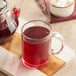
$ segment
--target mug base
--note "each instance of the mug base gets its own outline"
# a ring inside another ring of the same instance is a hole
[[[23,63],[25,67],[30,68],[37,68],[41,67],[45,65],[48,65],[46,64],[50,61],[49,60],[42,64],[38,65],[34,65],[26,62],[23,58],[22,56],[22,63]]]

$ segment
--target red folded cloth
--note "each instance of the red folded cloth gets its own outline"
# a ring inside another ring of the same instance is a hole
[[[64,21],[74,19],[76,18],[76,5],[75,3],[75,8],[73,14],[71,16],[65,17],[57,17],[53,15],[51,15],[51,23],[54,23]]]

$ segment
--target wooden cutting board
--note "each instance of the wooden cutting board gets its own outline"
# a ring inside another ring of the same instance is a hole
[[[17,69],[17,75],[16,73],[16,72],[13,74],[16,74],[15,76],[31,76],[33,72],[34,76],[52,76],[53,75],[59,70],[63,67],[64,67],[65,64],[70,62],[74,56],[74,54],[72,50],[70,49],[65,45],[63,51],[63,52],[58,55],[50,55],[49,59],[49,63],[48,64],[44,66],[33,70],[31,69],[27,71],[26,69],[28,69],[24,66],[19,65],[19,68]],[[0,61],[2,58],[2,62],[1,60],[0,63],[2,63],[2,64],[0,64],[3,70],[1,71],[5,70],[4,72],[6,73],[5,71],[7,71],[10,73],[10,72],[9,68],[10,69],[14,70],[12,67],[13,66],[15,65],[15,66],[19,64],[11,61],[16,61],[14,60],[16,55],[17,60],[18,59],[22,58],[21,57],[21,51],[22,53],[21,44],[21,40],[20,31],[21,27],[25,22],[25,20],[21,19],[20,20],[19,18],[20,24],[17,31],[16,32],[12,37],[12,39],[6,43],[2,45],[1,45],[0,49],[0,53],[2,52],[2,54],[0,56],[1,56],[0,59],[1,57]],[[6,49],[7,51],[4,52],[9,53],[7,54],[8,56],[8,60],[7,58],[6,63],[5,60],[5,59],[7,56],[4,55],[3,57],[3,53],[4,51],[1,51],[5,49]],[[1,65],[4,64],[4,63],[5,61],[5,66],[4,68],[4,65]],[[12,76],[13,72],[13,70],[11,73]],[[14,55],[11,54],[12,52],[13,54]],[[12,66],[11,67],[10,67],[8,66]],[[4,49],[2,49],[3,47]],[[69,51],[69,55],[68,53]],[[4,61],[3,60],[4,58]]]
[[[37,68],[48,76],[52,75],[56,72],[62,67],[64,66],[65,62],[62,60],[53,55],[50,55],[49,59],[50,61],[48,64],[42,67],[39,68]],[[11,52],[17,56],[20,57],[21,55],[21,50],[22,52],[21,45],[21,36],[17,33],[14,34],[12,39],[6,43],[1,46],[6,49],[10,52]]]

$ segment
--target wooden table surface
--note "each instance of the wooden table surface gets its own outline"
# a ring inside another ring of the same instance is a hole
[[[20,17],[21,17],[28,21],[29,20],[36,19],[40,19],[45,20],[46,18],[42,12],[41,11],[39,7],[38,9],[38,7],[34,0],[8,0],[11,7],[11,9],[14,5],[15,6],[21,9],[21,12]],[[75,51],[76,54],[76,19],[68,21],[58,23],[52,24],[53,31],[56,31],[60,33],[60,35],[61,33],[64,38],[66,44]],[[60,73],[58,73],[60,74],[55,76],[73,76],[71,75],[76,76],[76,58],[75,60],[76,56],[73,61],[73,65],[71,65],[68,69],[64,70]],[[0,71],[0,76],[8,76],[6,75],[1,72]]]

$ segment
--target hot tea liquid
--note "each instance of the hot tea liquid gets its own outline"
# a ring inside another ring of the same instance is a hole
[[[38,67],[47,62],[48,61],[48,57],[49,53],[48,55],[49,48],[51,37],[44,38],[50,34],[50,32],[47,28],[39,26],[35,26],[33,27],[28,28],[23,32],[22,37],[22,41],[23,53],[23,57],[22,55],[24,62],[24,64],[28,64],[26,65],[33,67]]]

